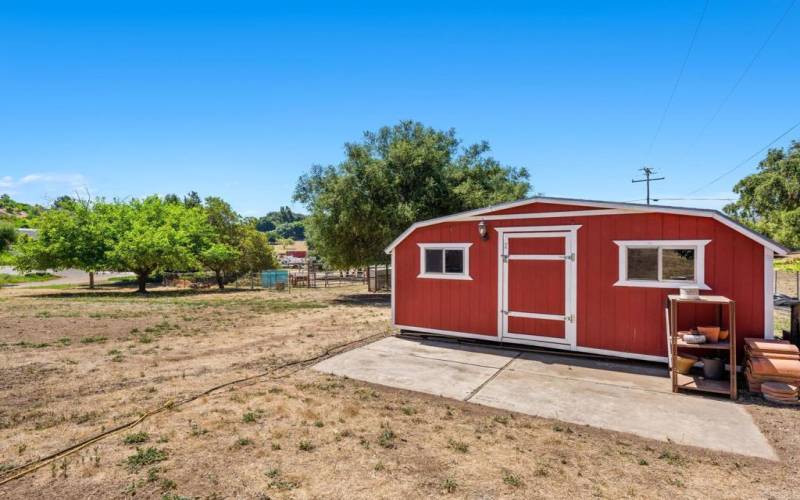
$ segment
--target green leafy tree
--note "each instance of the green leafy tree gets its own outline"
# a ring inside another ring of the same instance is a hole
[[[202,206],[202,201],[200,197],[196,191],[191,191],[184,197],[183,201],[184,205],[188,208],[194,208]]]
[[[105,208],[113,241],[113,245],[107,254],[111,267],[117,271],[132,271],[137,276],[138,292],[145,293],[148,276],[158,270],[187,270],[200,268],[199,256],[213,238],[213,231],[207,220],[206,214],[201,207],[166,203],[157,196],[151,196],[142,200],[133,200],[129,203],[116,202]]]
[[[260,217],[257,221],[255,225],[256,229],[262,232],[268,232],[273,231],[276,227],[275,223],[267,216],[263,216],[265,217]]]
[[[269,244],[267,236],[263,233],[258,231],[253,227],[246,227],[241,242],[239,250],[241,254],[239,262],[239,270],[248,273],[255,273],[270,269],[276,268],[278,263],[271,245]]]
[[[288,238],[296,241],[305,240],[305,221],[295,221],[278,225],[273,232],[280,238]]]
[[[287,206],[282,206],[278,211],[270,212],[266,215],[258,219],[256,223],[256,229],[263,232],[274,232],[281,237],[288,237],[297,240],[305,240],[305,226],[304,221],[306,215],[294,212]]]
[[[244,229],[244,223],[240,215],[233,210],[229,203],[217,197],[206,197],[205,202],[204,209],[209,223],[216,233],[217,240],[225,244],[233,246],[237,246],[242,238]]]
[[[234,271],[239,263],[241,258],[241,252],[235,248],[223,243],[214,243],[207,248],[201,251],[200,259],[204,266],[213,271],[218,285],[219,289],[224,289],[224,274]]]
[[[178,195],[174,194],[175,193],[172,193],[164,195],[164,202],[167,203],[172,204],[176,204],[181,203],[181,200]]]
[[[795,141],[786,149],[772,149],[768,151],[766,158],[759,163],[758,171],[740,180],[733,188],[739,199],[723,208],[726,213],[750,227],[792,248],[800,248],[800,142]]]
[[[94,272],[109,268],[105,253],[109,250],[108,226],[95,210],[95,204],[88,201],[79,201],[63,196],[55,208],[43,212],[34,222],[38,232],[36,238],[25,238],[16,249],[16,268],[27,271],[36,270],[76,268],[89,272],[89,287],[94,288]]]
[[[309,240],[314,244],[317,254],[333,267],[343,268],[356,267],[386,262],[383,250],[393,239],[414,222],[500,202],[512,201],[524,198],[530,190],[527,170],[502,165],[487,155],[490,146],[485,142],[462,148],[454,130],[440,131],[412,121],[404,121],[392,127],[383,127],[378,131],[365,133],[362,142],[345,144],[346,159],[337,166],[315,166],[299,179],[293,198],[305,204],[311,214],[305,219]]]
[[[16,228],[13,224],[0,222],[0,252],[5,252],[17,241],[18,233]]]

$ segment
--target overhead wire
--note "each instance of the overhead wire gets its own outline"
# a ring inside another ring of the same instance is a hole
[[[723,109],[757,61],[766,47],[778,30],[798,0],[792,0],[776,23],[775,23],[765,39],[756,51],[732,86],[719,104],[710,118],[703,126],[700,131],[691,142],[689,148],[690,152],[719,115]]]
[[[800,121],[798,121],[766,145],[757,151],[735,165],[735,166],[719,175],[710,181],[698,188],[688,193],[687,196],[690,196],[712,185],[728,175],[732,173],[762,153],[777,142],[797,128],[800,127]]]
[[[672,103],[677,90],[681,81],[694,46],[709,5],[710,0],[706,0],[705,4],[702,11],[691,38],[689,46],[685,55],[676,79],[673,85],[666,104],[662,112],[655,132],[649,144],[645,159],[647,160],[652,152],[653,148],[662,129],[667,115]]]

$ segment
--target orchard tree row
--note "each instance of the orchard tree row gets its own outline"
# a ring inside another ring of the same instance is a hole
[[[148,277],[159,271],[194,271],[205,268],[215,274],[219,288],[224,288],[225,277],[234,273],[255,272],[276,267],[277,262],[266,235],[256,229],[253,222],[242,218],[222,199],[210,196],[200,203],[189,204],[167,197],[163,198],[154,195],[143,199],[105,201],[100,199],[94,201],[63,199],[51,209],[42,213],[36,220],[37,238],[22,237],[14,247],[16,267],[21,270],[35,270],[76,268],[90,272],[90,286],[93,286],[94,271],[108,270],[135,273],[139,292],[144,294]]]

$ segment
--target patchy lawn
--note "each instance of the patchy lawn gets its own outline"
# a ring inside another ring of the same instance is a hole
[[[366,384],[313,372],[300,364],[265,377],[231,386],[153,416],[137,426],[114,435],[19,480],[0,487],[0,497],[201,498],[417,498],[443,495],[455,498],[636,497],[736,497],[789,498],[800,488],[795,466],[800,458],[800,412],[745,398],[744,402],[783,460],[776,463],[690,448]],[[0,473],[138,417],[144,412],[201,392],[216,385],[320,354],[333,346],[389,331],[389,308],[386,296],[365,294],[363,287],[290,291],[183,291],[156,289],[146,298],[110,286],[96,290],[2,290],[0,303]]]
[[[42,272],[33,272],[35,273],[19,274],[12,274],[0,273],[0,286],[24,283],[49,281],[58,278],[58,276],[50,273]]]

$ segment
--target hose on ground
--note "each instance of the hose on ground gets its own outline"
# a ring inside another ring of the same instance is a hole
[[[367,343],[375,339],[386,336],[386,333],[379,333],[333,346],[327,349],[322,353],[312,357],[288,362],[257,374],[252,375],[223,383],[178,401],[171,400],[159,407],[148,411],[135,420],[116,426],[49,455],[7,471],[4,477],[0,479],[0,487],[35,471],[53,462],[71,455],[109,436],[134,427],[150,417],[167,410],[185,405],[202,397],[225,388],[271,375],[278,371],[297,366],[305,366],[316,362],[353,347],[358,344]]]

